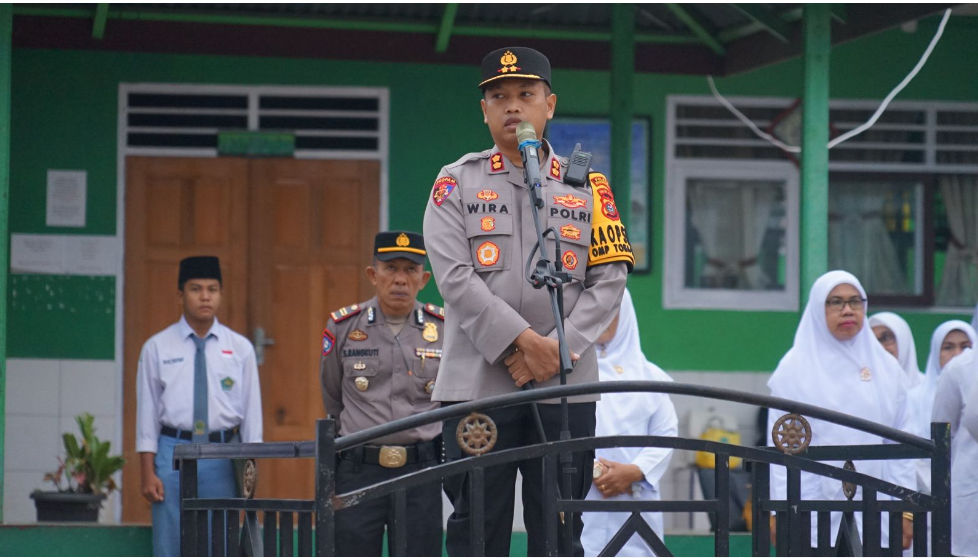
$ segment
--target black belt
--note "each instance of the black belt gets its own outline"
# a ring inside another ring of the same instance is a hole
[[[208,434],[208,440],[212,443],[225,443],[230,442],[235,435],[238,434],[240,427],[237,426],[230,429],[219,431],[213,431]],[[160,430],[161,435],[186,440],[193,440],[193,433],[189,430],[180,430],[169,426],[163,425]]]
[[[398,468],[410,463],[415,463],[425,461],[436,461],[440,452],[440,445],[437,439],[431,441],[421,442],[412,445],[402,446],[391,445],[377,446],[368,445],[355,448],[341,453],[341,458],[357,462],[374,465],[380,465],[387,468]]]

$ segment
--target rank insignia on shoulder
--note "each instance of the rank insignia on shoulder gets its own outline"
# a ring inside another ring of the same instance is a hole
[[[550,174],[553,178],[560,179],[561,175],[560,163],[556,157],[552,157],[551,162]]]
[[[490,155],[490,172],[500,172],[505,171],[505,168],[503,156],[498,152]]]
[[[362,309],[358,304],[354,304],[354,305],[340,309],[331,313],[331,317],[336,324],[346,319],[359,313]]]
[[[325,329],[323,335],[323,348],[322,355],[325,356],[329,355],[333,349],[335,345],[335,338],[333,334],[327,329]]]
[[[356,329],[350,333],[347,338],[353,341],[365,341],[368,337],[366,333],[359,329]]]
[[[434,322],[427,322],[424,326],[424,330],[422,334],[423,339],[424,339],[430,343],[436,342],[439,337],[437,327]]]
[[[432,198],[436,206],[441,206],[457,186],[457,181],[453,178],[449,176],[445,176],[437,179],[434,185],[432,193]]]
[[[445,316],[444,308],[429,303],[424,305],[424,310],[429,314],[440,319],[444,320]]]

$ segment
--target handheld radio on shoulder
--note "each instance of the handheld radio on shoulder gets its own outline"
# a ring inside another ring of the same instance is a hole
[[[568,168],[564,177],[564,181],[574,186],[582,186],[586,181],[588,173],[590,170],[590,162],[593,155],[589,152],[583,152],[581,149],[581,144],[577,143],[573,152],[568,161]]]

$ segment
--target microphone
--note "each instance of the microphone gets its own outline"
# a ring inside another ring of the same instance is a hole
[[[537,148],[541,146],[542,142],[537,139],[536,133],[532,123],[524,121],[517,126],[516,132],[518,143],[518,148],[521,154],[522,158],[524,173],[524,178],[527,186],[532,192],[536,193],[536,188],[540,187],[542,183],[540,172],[540,166]],[[534,197],[538,207],[542,207],[542,198]]]

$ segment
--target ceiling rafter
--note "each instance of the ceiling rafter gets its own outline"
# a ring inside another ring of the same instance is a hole
[[[732,4],[733,7],[759,25],[766,31],[781,41],[786,43],[789,42],[788,24],[781,19],[776,13],[766,10],[758,4]]]
[[[95,12],[93,20],[92,37],[100,41],[104,36],[105,29],[108,17],[109,9],[109,3],[98,3],[96,6]]]
[[[436,40],[435,52],[442,53],[446,52],[451,36],[454,23],[457,14],[459,3],[448,3],[445,6]]]
[[[726,51],[724,47],[721,43],[707,28],[703,22],[680,4],[676,3],[667,3],[666,5],[673,13],[679,19],[690,29],[696,37],[716,53],[720,55],[724,55]]]

